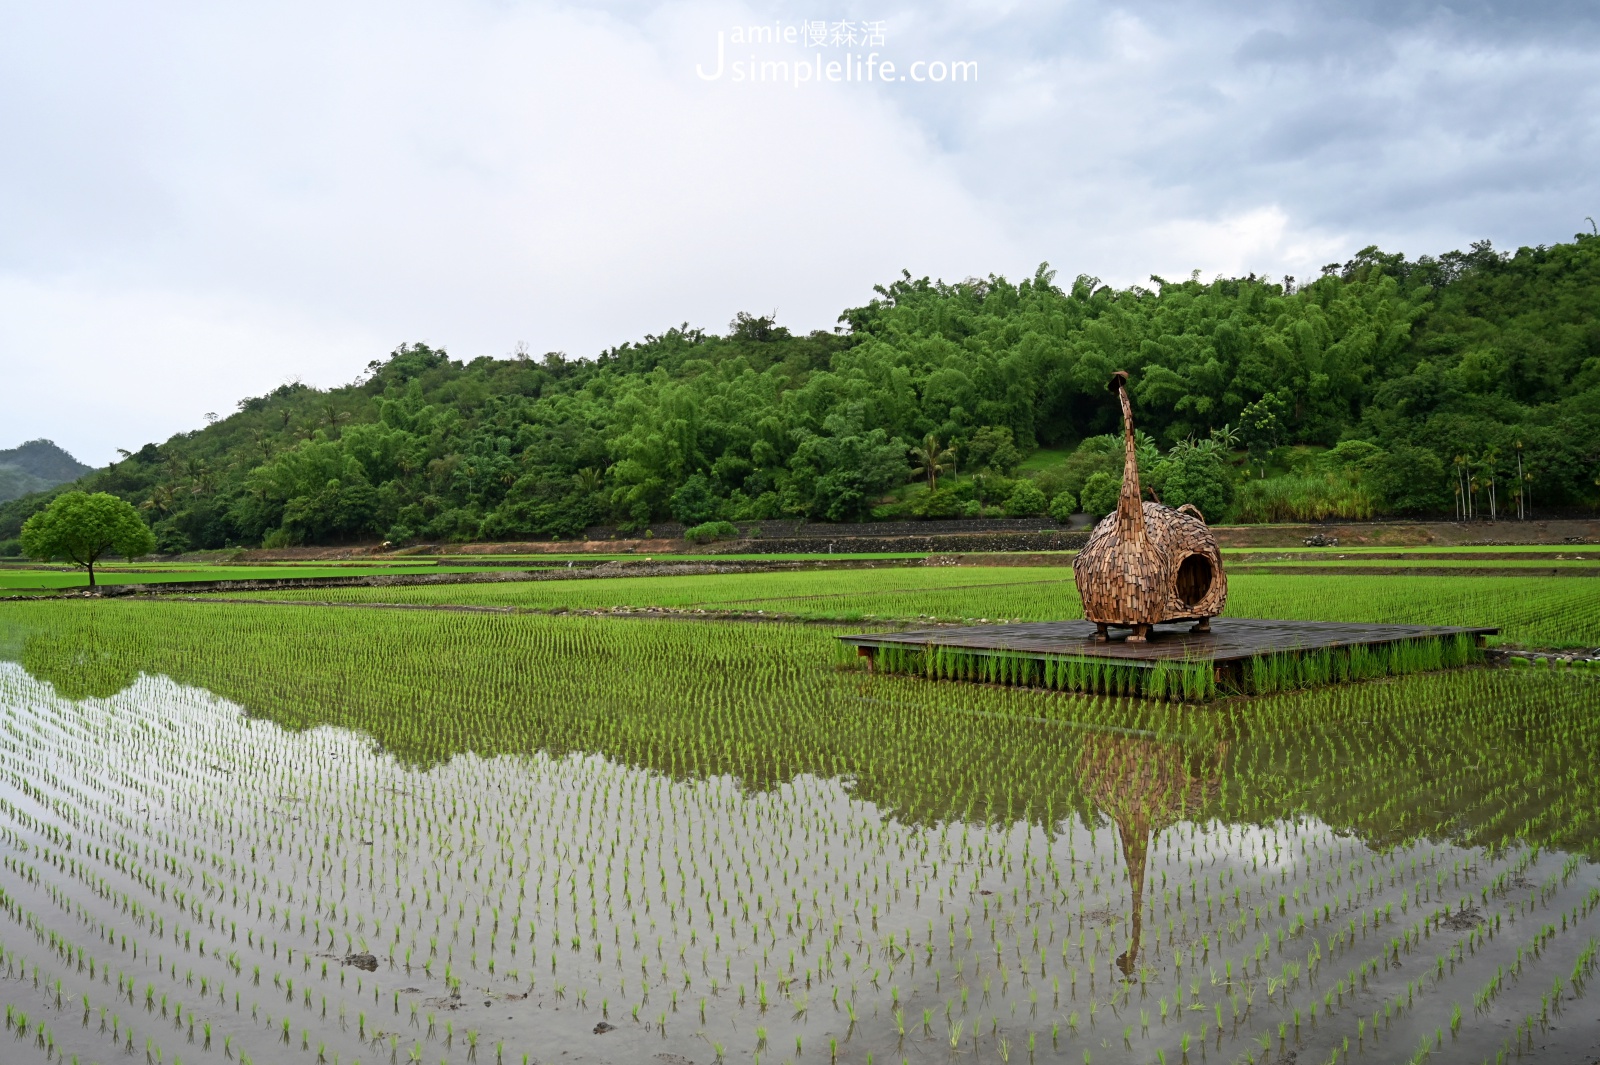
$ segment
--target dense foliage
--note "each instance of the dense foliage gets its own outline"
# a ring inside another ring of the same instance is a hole
[[[33,558],[45,561],[63,560],[87,571],[90,587],[95,585],[95,565],[105,555],[114,552],[131,560],[149,553],[157,546],[152,532],[131,504],[109,493],[69,491],[55,498],[47,508],[29,518],[21,530],[21,544],[24,552]]]
[[[840,329],[797,337],[768,319],[739,315],[725,337],[682,326],[582,361],[562,357],[456,360],[428,346],[403,346],[351,385],[324,392],[295,384],[244,401],[230,418],[136,451],[79,483],[141,505],[165,549],[236,544],[569,536],[596,522],[637,529],[671,518],[688,524],[797,515],[823,521],[982,512],[1063,513],[1121,473],[1105,382],[1112,369],[1129,369],[1150,472],[1165,502],[1196,501],[1211,519],[1267,520],[1395,513],[1515,512],[1528,499],[1543,511],[1591,506],[1600,481],[1600,237],[1580,236],[1571,243],[1499,253],[1488,246],[1413,261],[1370,248],[1305,286],[1254,277],[1166,282],[1117,291],[1086,275],[1059,287],[1046,267],[1017,285],[999,276],[950,284],[905,276],[841,316]],[[49,499],[47,492],[0,506],[0,542]],[[1038,470],[1021,461],[1041,447],[1063,449],[1064,459]],[[1038,491],[1018,491],[1012,478],[1020,463]],[[915,475],[917,492],[889,501]]]

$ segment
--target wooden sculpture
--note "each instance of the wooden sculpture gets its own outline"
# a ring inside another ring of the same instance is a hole
[[[1191,621],[1195,632],[1208,632],[1210,619],[1221,612],[1227,595],[1221,555],[1200,511],[1189,503],[1176,509],[1154,502],[1142,502],[1130,401],[1126,392],[1127,372],[1117,370],[1108,386],[1119,398],[1124,421],[1125,467],[1117,511],[1099,522],[1072,565],[1086,617],[1097,624],[1096,639],[1106,640],[1109,626],[1132,628],[1128,642],[1143,642],[1157,623]]]

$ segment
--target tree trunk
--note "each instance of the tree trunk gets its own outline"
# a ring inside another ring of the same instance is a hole
[[[87,563],[87,568],[89,580],[89,587],[94,588],[96,585],[94,570],[94,563],[92,560]]]

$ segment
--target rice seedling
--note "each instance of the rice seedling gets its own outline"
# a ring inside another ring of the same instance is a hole
[[[811,1042],[811,1060],[895,1060],[932,1052],[1018,1061],[1048,1025],[1052,1052],[1117,1063],[1243,1058],[1291,1047],[1312,1061],[1364,1050],[1395,1061],[1447,1040],[1490,1048],[1563,1038],[1559,1015],[1592,985],[1597,953],[1600,690],[1592,676],[1552,670],[1431,672],[1191,706],[1109,689],[1083,696],[1025,684],[956,686],[832,669],[831,634],[802,626],[644,623],[597,618],[110,602],[0,606],[13,662],[0,662],[0,990],[21,1053],[105,1060],[144,1041],[151,1059],[407,1061],[558,1058],[563,1050],[615,1059],[763,1054]],[[52,1031],[58,1000],[106,1019]]]
[[[1083,616],[1070,568],[1062,567],[890,567],[874,570],[846,570],[462,585],[298,590],[247,593],[251,600],[496,607],[554,612],[599,611],[625,614],[655,607],[686,612],[718,611],[855,622],[905,622],[1050,621]],[[1500,641],[1530,646],[1593,647],[1600,644],[1600,601],[1586,580],[1561,577],[1307,575],[1230,573],[1226,616],[1419,625],[1481,625],[1501,628]]]

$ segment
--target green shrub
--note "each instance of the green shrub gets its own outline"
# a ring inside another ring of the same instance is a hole
[[[691,543],[706,543],[729,539],[736,539],[740,535],[736,526],[730,522],[718,520],[706,522],[687,529],[684,534],[684,538]]]
[[[1121,489],[1120,478],[1116,478],[1104,471],[1097,471],[1089,476],[1085,483],[1080,500],[1083,510],[1096,520],[1116,509]]]
[[[1048,512],[1053,519],[1064,524],[1068,522],[1073,514],[1076,513],[1077,501],[1072,491],[1063,490],[1050,501]]]
[[[1001,426],[986,426],[979,429],[966,445],[967,465],[975,469],[990,468],[1003,475],[1010,474],[1021,462],[1023,457],[1015,444],[1013,432],[1010,428]]]
[[[957,517],[965,514],[968,504],[975,500],[974,483],[969,481],[943,487],[914,496],[905,507],[914,517],[931,518]]]
[[[686,525],[705,523],[715,515],[718,504],[705,475],[693,474],[670,497],[670,509],[673,517]]]
[[[1030,480],[1020,480],[1013,487],[1006,498],[1004,508],[1007,515],[1013,517],[1023,517],[1036,516],[1044,512],[1049,502],[1042,490]]]
[[[1446,511],[1451,505],[1453,497],[1450,477],[1440,456],[1431,449],[1402,445],[1387,453],[1380,452],[1373,463],[1371,479],[1374,488],[1389,512],[1406,514]]]
[[[1174,508],[1190,503],[1200,510],[1208,522],[1216,523],[1225,520],[1234,498],[1234,477],[1221,452],[1215,449],[1198,447],[1178,447],[1156,465],[1150,479],[1163,503]]]

